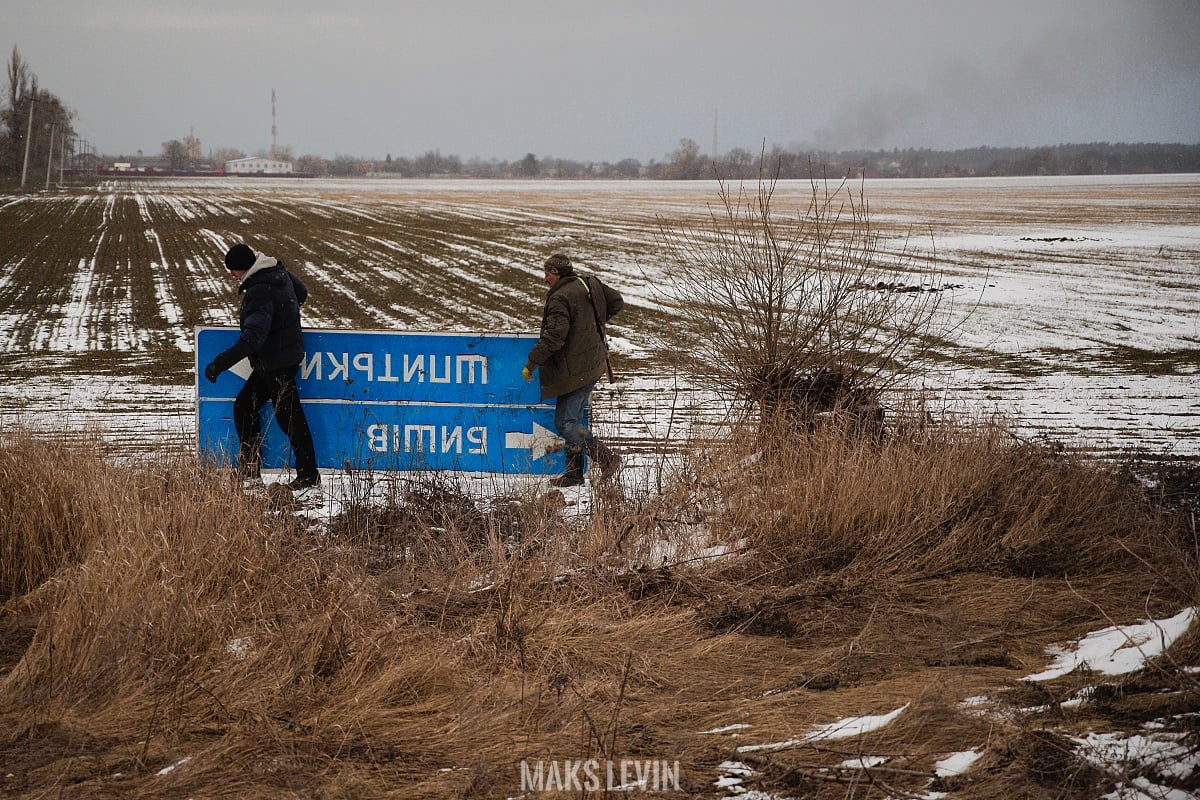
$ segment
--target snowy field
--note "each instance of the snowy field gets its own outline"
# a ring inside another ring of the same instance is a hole
[[[220,263],[225,246],[240,239],[283,259],[306,279],[312,293],[304,324],[321,328],[535,333],[541,309],[540,263],[549,252],[562,249],[625,293],[630,309],[612,326],[618,384],[602,384],[595,397],[596,426],[628,452],[656,452],[714,409],[712,399],[692,390],[663,345],[673,317],[667,297],[671,275],[657,238],[659,221],[697,221],[716,200],[716,183],[590,181],[190,180],[122,179],[87,188],[0,199],[0,423],[63,433],[100,433],[117,452],[138,453],[165,442],[187,446],[195,441],[194,327],[235,322],[235,292]],[[1200,454],[1200,175],[869,181],[849,188],[866,196],[872,221],[893,249],[906,245],[932,260],[944,283],[943,308],[952,308],[960,328],[922,381],[940,405],[964,412],[1015,414],[1024,433],[1112,453],[1130,450],[1192,458]],[[801,214],[812,193],[804,181],[779,184],[773,208],[782,216]]]

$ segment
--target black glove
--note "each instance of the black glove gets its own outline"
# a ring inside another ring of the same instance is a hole
[[[205,377],[211,382],[215,383],[221,371],[214,362],[207,365],[204,370]]]

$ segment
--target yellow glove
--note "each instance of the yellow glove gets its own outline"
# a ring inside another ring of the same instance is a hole
[[[526,381],[530,381],[534,375],[528,366],[523,368],[522,373],[523,379]]]

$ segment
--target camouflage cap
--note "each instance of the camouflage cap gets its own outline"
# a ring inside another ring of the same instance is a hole
[[[573,273],[573,268],[570,260],[565,254],[557,253],[550,256],[544,263],[544,271],[550,273],[561,275],[569,275]]]

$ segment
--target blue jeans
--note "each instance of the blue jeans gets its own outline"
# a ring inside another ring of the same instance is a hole
[[[589,430],[581,423],[596,380],[569,393],[557,397],[554,424],[557,432],[565,440],[568,450],[581,450],[590,438]]]

